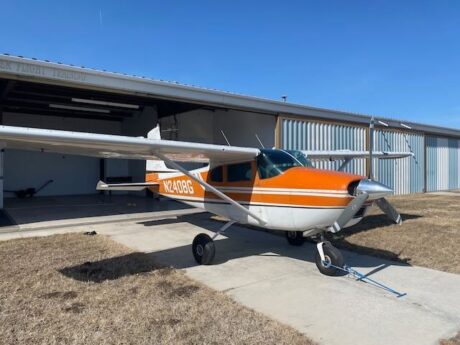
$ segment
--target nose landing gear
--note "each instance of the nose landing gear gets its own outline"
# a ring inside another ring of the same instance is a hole
[[[335,267],[340,267],[340,268],[344,266],[344,260],[341,252],[336,248],[328,241],[323,241],[318,243],[317,244],[317,252],[315,258],[315,262],[318,269],[321,273],[329,276],[333,276],[338,274],[340,270]]]

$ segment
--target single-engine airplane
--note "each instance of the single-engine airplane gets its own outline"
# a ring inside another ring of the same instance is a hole
[[[401,158],[413,155],[409,152],[387,152],[359,151],[300,151],[276,149],[263,149],[161,140],[159,126],[149,132],[147,138],[96,134],[6,126],[0,126],[0,142],[4,148],[10,148],[110,158],[147,160],[145,182],[137,183],[107,184],[101,181],[97,185],[97,190],[141,190],[147,188],[162,195],[230,219],[212,238],[203,232],[194,238],[192,248],[194,259],[200,264],[211,264],[215,255],[214,239],[225,231],[234,223],[249,224],[264,228],[285,231],[288,242],[293,245],[301,245],[306,237],[317,240],[316,265],[322,274],[335,275],[344,262],[340,251],[323,238],[326,232],[335,233],[360,221],[365,215],[368,208],[375,203],[396,223],[401,223],[401,216],[384,197],[393,192],[390,188],[371,179],[372,173],[367,177],[342,172],[351,159],[370,156],[376,158]],[[312,160],[330,160],[339,159],[344,161],[338,171],[322,170],[313,167]],[[189,171],[179,164],[182,161],[206,161],[207,166]]]

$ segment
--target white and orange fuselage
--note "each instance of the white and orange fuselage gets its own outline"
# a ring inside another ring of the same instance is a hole
[[[349,184],[363,180],[362,176],[340,172],[323,170],[305,167],[294,167],[275,177],[261,179],[256,168],[256,162],[252,161],[252,178],[247,181],[230,182],[227,178],[227,171],[224,166],[221,182],[211,181],[208,167],[190,171],[193,175],[208,183],[234,200],[265,221],[265,225],[217,196],[189,177],[181,173],[147,173],[146,182],[157,182],[158,186],[150,189],[159,194],[231,219],[244,224],[250,224],[271,229],[290,231],[302,231],[322,229],[332,225],[342,212],[355,197],[349,193]],[[349,222],[347,226],[353,225],[360,221],[366,208],[371,202],[364,205],[364,210]]]

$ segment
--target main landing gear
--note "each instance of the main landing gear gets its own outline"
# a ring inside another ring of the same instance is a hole
[[[198,264],[205,265],[210,265],[215,257],[215,246],[214,239],[221,234],[223,234],[229,227],[235,223],[234,221],[230,221],[223,226],[211,237],[205,233],[201,233],[196,236],[193,241],[192,246],[192,250],[195,260]]]
[[[198,264],[208,265],[211,264],[215,256],[215,245],[213,239],[208,235],[203,233],[199,233],[194,239],[192,245],[192,249],[195,260]]]
[[[286,231],[285,234],[287,240],[290,245],[296,246],[300,246],[305,242],[305,238],[303,236],[303,232],[301,231]]]
[[[344,260],[340,251],[332,245],[329,241],[325,240],[323,234],[319,234],[315,238],[317,242],[317,252],[315,258],[315,262],[318,269],[321,273],[330,276],[336,275],[344,265]],[[233,220],[224,225],[211,237],[203,232],[199,234],[193,239],[192,248],[193,255],[197,263],[203,265],[210,265],[214,259],[216,250],[214,241],[216,237],[224,233],[229,227],[235,223]],[[286,231],[286,237],[290,245],[298,246],[302,245],[306,239],[303,235],[303,231]]]

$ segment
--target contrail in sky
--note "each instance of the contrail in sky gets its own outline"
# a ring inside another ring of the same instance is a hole
[[[103,25],[102,10],[101,8],[99,12],[99,18],[100,28],[102,31]]]

